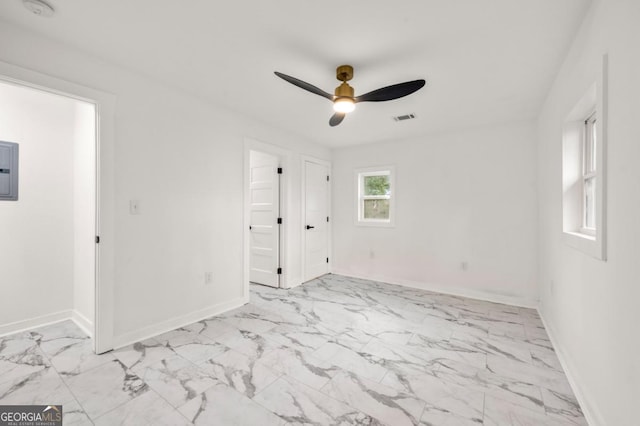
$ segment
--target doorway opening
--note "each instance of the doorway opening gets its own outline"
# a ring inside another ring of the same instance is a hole
[[[250,301],[251,285],[260,285],[275,288],[291,288],[292,269],[291,253],[289,249],[293,237],[290,232],[292,224],[291,204],[289,200],[292,182],[291,160],[293,153],[285,149],[246,137],[244,145],[244,279],[243,295],[246,303]]]
[[[95,351],[97,244],[97,188],[98,116],[97,105],[88,101],[0,78],[0,140],[17,147],[16,167],[4,173],[17,188],[17,195],[10,200],[0,200],[0,269],[2,273],[2,293],[8,296],[0,299],[0,334],[7,334],[71,318],[92,340]],[[0,163],[5,160],[0,152]]]

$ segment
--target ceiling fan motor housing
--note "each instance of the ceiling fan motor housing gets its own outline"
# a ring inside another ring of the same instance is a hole
[[[352,98],[354,97],[354,90],[350,85],[345,82],[342,83],[342,84],[335,89],[335,96],[339,98],[345,97]]]

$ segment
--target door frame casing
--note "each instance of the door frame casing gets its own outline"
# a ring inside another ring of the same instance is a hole
[[[327,254],[329,259],[327,273],[331,273],[332,269],[333,256],[332,241],[332,225],[333,221],[332,206],[332,165],[330,161],[324,160],[314,157],[302,155],[301,158],[301,221],[302,228],[306,225],[306,163],[309,162],[321,165],[327,167],[327,171],[330,178],[328,183],[327,198],[327,212],[330,219],[327,226]],[[301,271],[302,283],[307,282],[306,275],[306,231],[303,229],[301,243],[302,243],[301,252]]]
[[[114,333],[114,303],[115,271],[114,192],[114,161],[116,96],[111,94],[77,84],[1,61],[0,62],[0,81],[34,89],[86,102],[95,105],[95,133],[95,171],[96,175],[95,190],[95,218],[96,236],[100,236],[100,244],[95,244],[95,275],[93,333],[93,348],[96,353],[103,353],[113,349]]]
[[[280,204],[279,208],[283,223],[280,227],[280,237],[279,252],[280,266],[283,272],[279,278],[279,288],[287,288],[290,275],[287,268],[288,248],[287,240],[288,232],[288,217],[290,217],[289,188],[291,184],[290,171],[292,152],[274,145],[262,142],[250,137],[244,137],[243,169],[244,173],[243,186],[244,199],[243,205],[243,295],[245,302],[249,304],[250,292],[250,234],[249,230],[250,222],[250,151],[256,151],[275,156],[279,159],[283,172],[280,179]]]

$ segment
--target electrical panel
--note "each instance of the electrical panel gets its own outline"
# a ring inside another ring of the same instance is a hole
[[[16,143],[0,141],[0,201],[14,201],[18,200],[18,182],[19,176],[18,172],[19,158],[19,153],[18,144]]]

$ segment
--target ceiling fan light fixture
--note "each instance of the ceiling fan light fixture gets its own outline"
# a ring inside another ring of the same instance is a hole
[[[349,113],[355,110],[355,104],[353,99],[349,97],[340,97],[335,100],[333,105],[334,111],[341,113]]]
[[[339,125],[344,119],[347,113],[354,111],[356,103],[365,102],[376,102],[389,101],[401,98],[411,94],[424,87],[426,82],[422,79],[404,82],[380,88],[356,97],[354,94],[354,89],[346,82],[353,78],[353,67],[349,65],[340,65],[336,71],[336,78],[342,82],[335,90],[333,95],[311,84],[291,76],[275,71],[275,75],[293,85],[319,96],[327,99],[333,102],[333,108],[335,112],[329,120],[329,125],[332,127]]]

